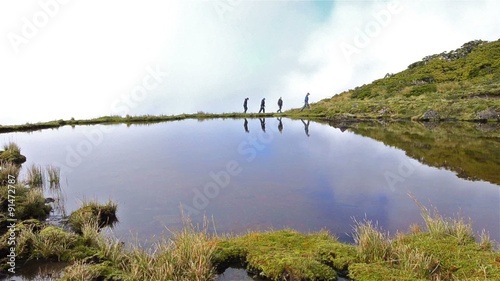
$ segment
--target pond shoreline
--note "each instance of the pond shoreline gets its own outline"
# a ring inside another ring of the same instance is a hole
[[[461,218],[445,218],[414,201],[421,209],[426,229],[416,224],[411,225],[408,232],[400,232],[391,237],[371,221],[354,222],[354,244],[340,242],[326,231],[303,233],[290,229],[271,231],[259,231],[237,236],[211,235],[207,233],[207,223],[201,228],[193,226],[189,219],[184,218],[184,228],[170,240],[164,240],[150,249],[142,249],[137,246],[123,247],[124,243],[112,237],[103,237],[97,224],[79,234],[58,227],[47,225],[34,220],[21,221],[19,233],[28,231],[32,241],[28,251],[23,253],[24,258],[17,260],[18,264],[29,262],[33,255],[38,256],[36,262],[68,263],[61,280],[77,280],[78,276],[85,276],[86,280],[152,280],[164,273],[161,268],[165,262],[172,262],[174,267],[182,268],[180,275],[172,274],[186,281],[193,276],[202,277],[196,280],[214,280],[229,267],[245,268],[249,275],[270,280],[337,280],[342,277],[351,280],[413,280],[448,280],[454,276],[462,276],[491,279],[500,278],[500,253],[486,233],[476,238],[470,225]],[[41,238],[44,243],[65,243],[64,249],[47,249],[47,254],[41,252],[43,245],[36,244]],[[189,268],[188,262],[203,262],[203,268]],[[192,270],[190,277],[182,278],[186,270]],[[88,220],[98,219],[99,214],[94,214]],[[33,222],[39,229],[33,232]],[[182,256],[177,256],[176,251],[180,251]],[[169,256],[168,260],[164,260],[163,255]],[[2,278],[10,276],[1,274]]]
[[[393,118],[385,116],[381,116],[376,118],[371,117],[341,114],[337,115],[317,114],[290,112],[282,113],[250,113],[246,114],[240,113],[203,113],[170,115],[154,115],[132,116],[120,117],[122,116],[106,116],[90,119],[85,119],[75,120],[74,118],[67,120],[60,119],[52,121],[14,125],[0,125],[0,133],[23,132],[27,132],[38,131],[46,129],[55,129],[60,127],[67,126],[103,125],[124,124],[130,125],[137,124],[149,124],[173,121],[178,121],[192,119],[200,120],[217,119],[233,119],[256,118],[283,118],[316,120],[325,122],[346,123],[379,122],[379,121],[390,122],[403,122],[407,121],[430,122],[463,122],[486,123],[500,123],[500,120],[470,119],[447,118],[441,119],[417,118]]]

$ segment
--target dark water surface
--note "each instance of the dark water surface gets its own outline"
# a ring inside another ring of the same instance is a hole
[[[81,200],[92,199],[105,202],[110,199],[118,203],[118,223],[113,230],[114,234],[125,241],[130,241],[135,236],[144,241],[181,226],[180,204],[195,222],[201,222],[204,214],[214,220],[218,233],[244,233],[250,230],[267,230],[287,227],[306,232],[327,229],[344,241],[351,242],[353,219],[362,220],[366,218],[377,221],[382,228],[394,234],[397,230],[406,231],[411,223],[423,223],[418,208],[407,193],[411,192],[424,206],[437,208],[443,216],[454,216],[458,213],[472,221],[475,232],[486,228],[493,240],[500,241],[500,188],[494,177],[500,170],[500,166],[493,162],[487,166],[493,176],[478,178],[461,176],[457,170],[426,165],[424,157],[411,155],[421,162],[407,156],[405,151],[363,135],[370,135],[369,130],[337,128],[325,124],[289,119],[280,120],[267,118],[264,125],[260,119],[212,120],[204,121],[188,120],[147,125],[127,125],[71,127],[28,133],[0,134],[0,142],[17,142],[27,159],[26,167],[34,163],[43,165],[52,164],[61,167],[62,185],[67,213],[77,209]],[[487,155],[494,157],[500,153],[500,147],[493,145]],[[417,133],[414,144],[423,142]],[[405,141],[413,144],[412,134]],[[449,155],[442,154],[445,164]]]

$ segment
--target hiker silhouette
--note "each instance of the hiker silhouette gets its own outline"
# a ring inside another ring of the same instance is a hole
[[[304,100],[304,105],[301,110],[302,111],[307,107],[309,109],[310,109],[309,102],[309,97],[310,93],[307,93]]]
[[[277,112],[282,113],[282,109],[283,103],[282,97],[280,97],[277,103],[279,108]]]
[[[261,101],[261,103],[259,113],[265,113],[265,99],[264,97]]]
[[[243,105],[244,109],[244,113],[247,113],[248,107],[248,102],[249,98],[247,98],[249,97],[245,98]]]

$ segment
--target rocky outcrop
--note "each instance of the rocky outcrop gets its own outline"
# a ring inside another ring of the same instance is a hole
[[[499,115],[496,111],[496,110],[489,108],[491,109],[484,110],[477,113],[477,118],[480,120],[495,120],[499,119]]]
[[[420,120],[423,121],[436,121],[440,120],[440,116],[439,113],[433,110],[428,110],[421,116]]]

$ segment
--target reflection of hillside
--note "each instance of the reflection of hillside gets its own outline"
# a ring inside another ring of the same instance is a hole
[[[443,168],[456,172],[458,177],[470,180],[483,180],[500,185],[500,125],[496,123],[491,124],[469,123],[416,123],[412,122],[383,124],[373,123],[356,123],[349,126],[351,131],[357,134],[369,137],[405,151],[407,155],[427,165]],[[344,125],[330,124],[335,127],[340,127]]]

